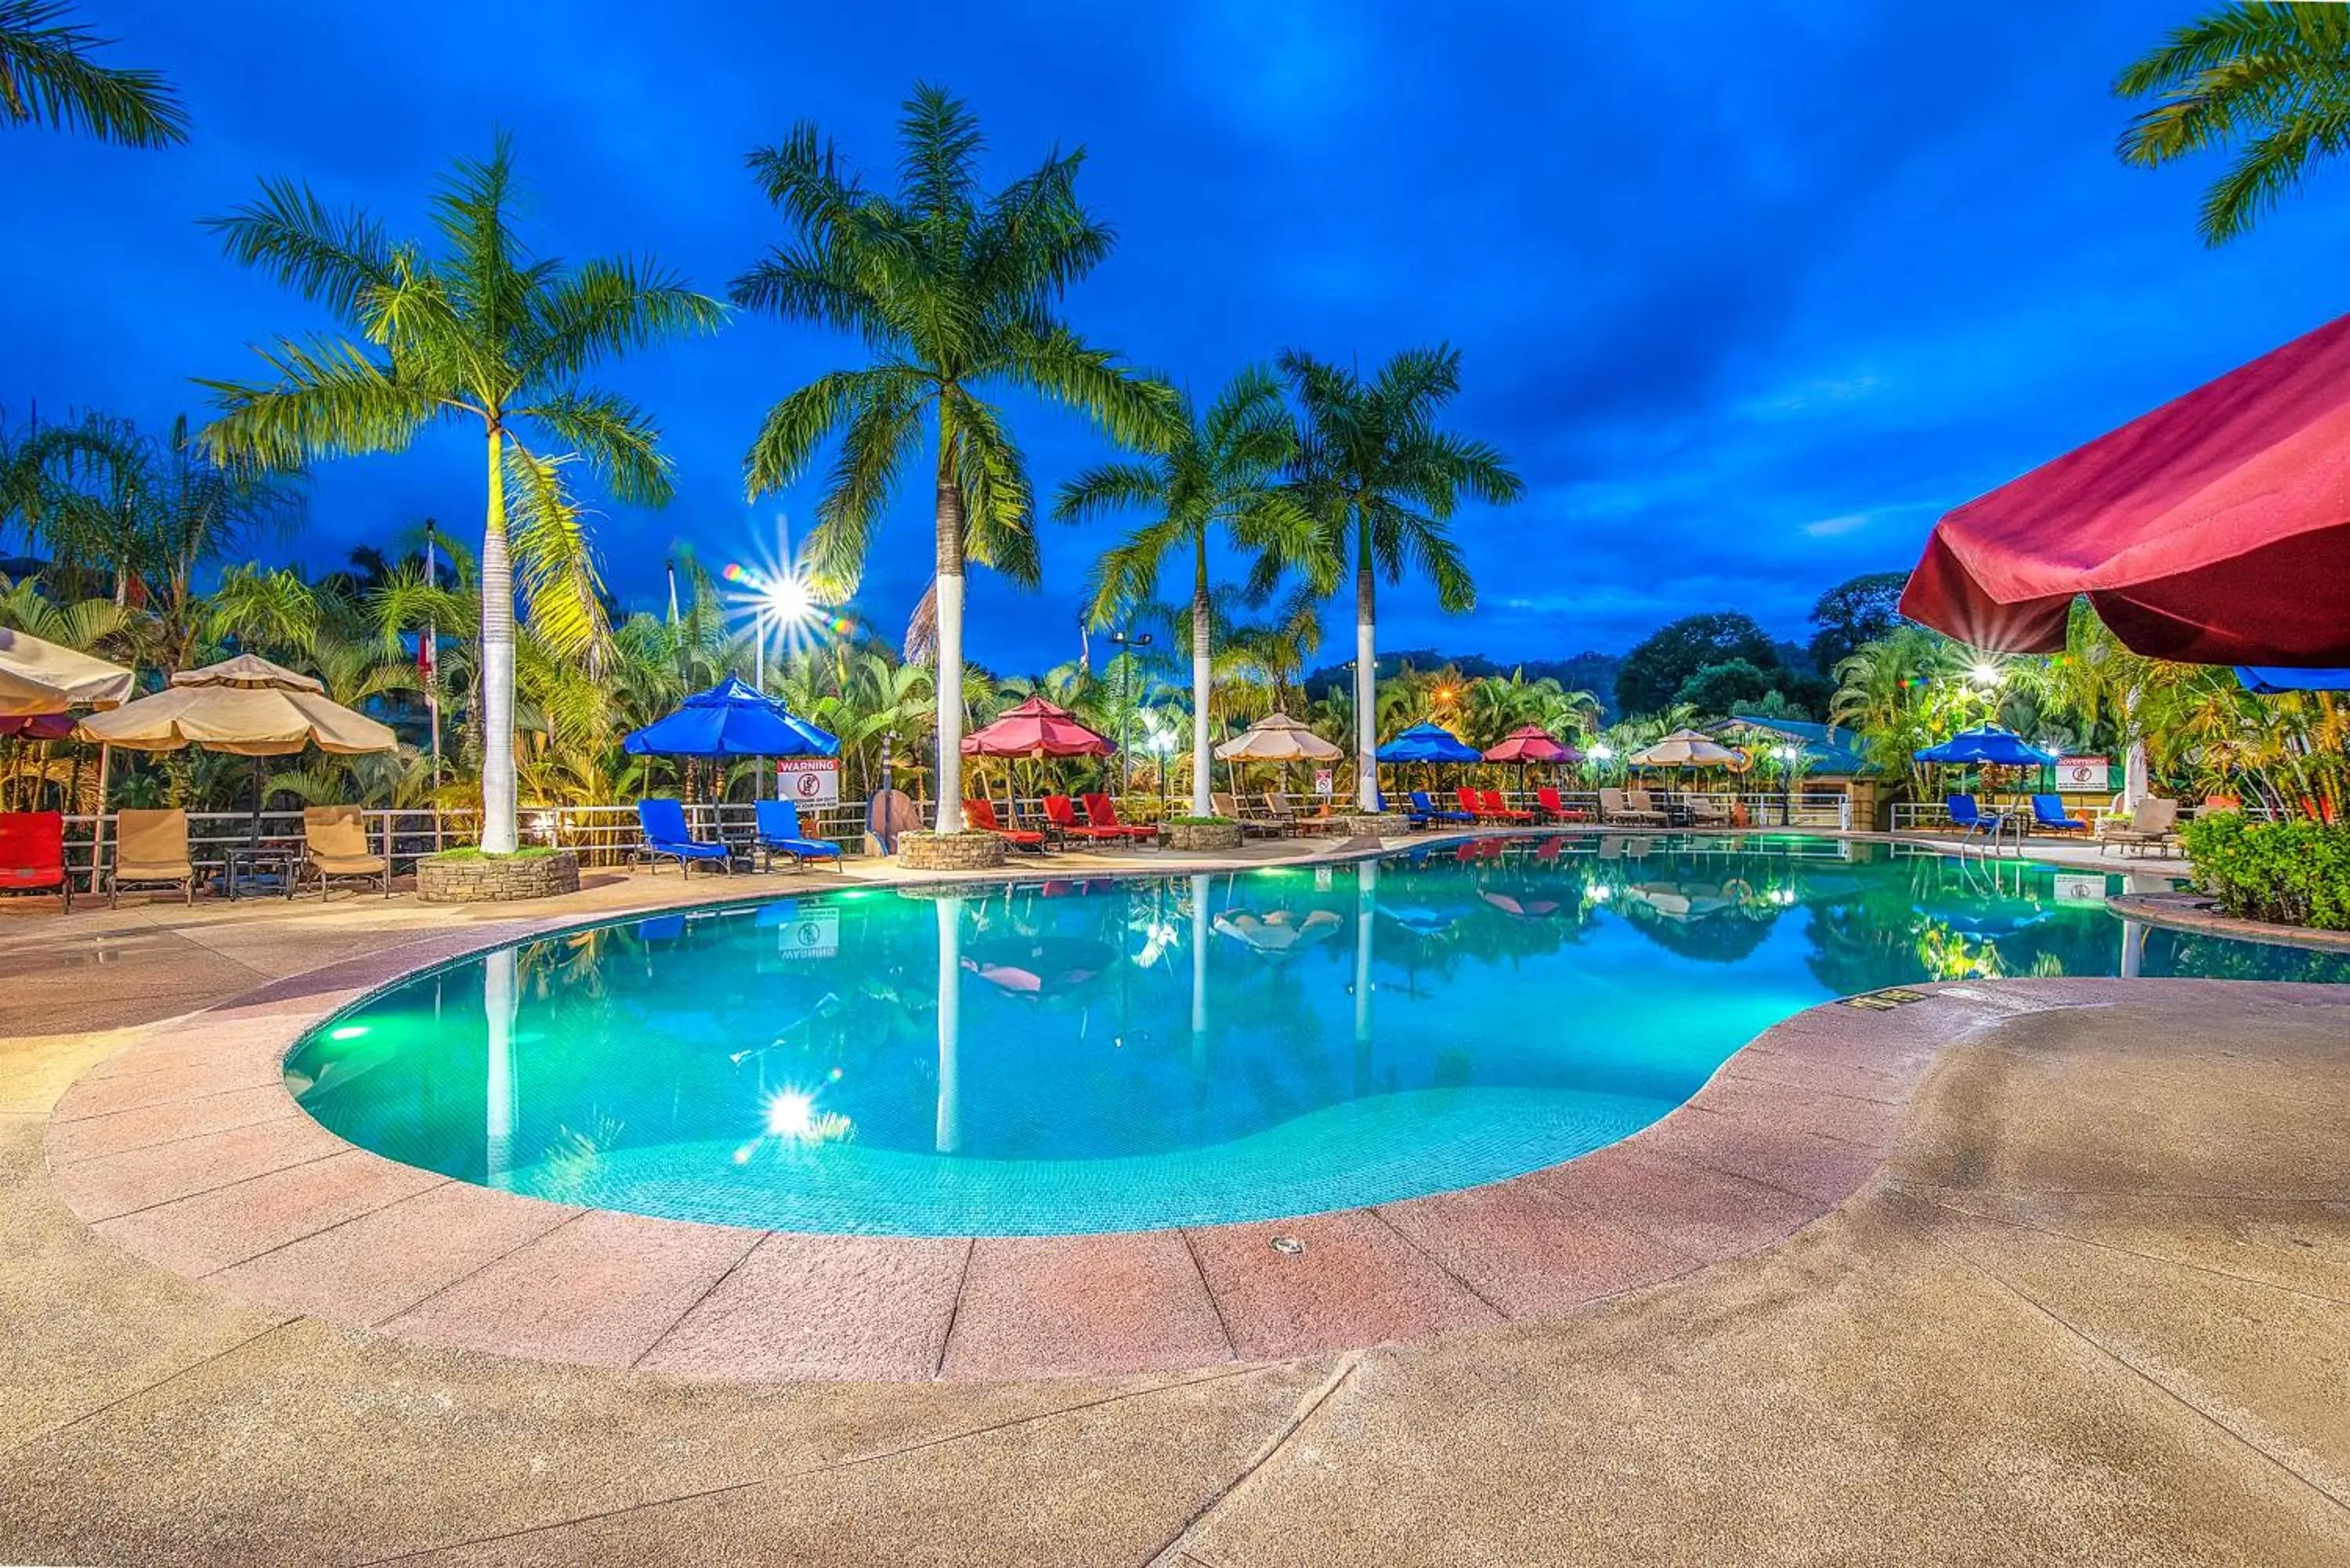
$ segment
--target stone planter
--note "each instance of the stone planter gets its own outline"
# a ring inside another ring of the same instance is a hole
[[[425,857],[418,862],[417,883],[421,901],[436,904],[514,901],[575,893],[579,889],[579,867],[577,853],[564,851],[550,855],[510,857]]]
[[[1368,836],[1386,837],[1402,836],[1409,831],[1408,819],[1400,814],[1391,812],[1384,814],[1364,813],[1335,815],[1329,819],[1332,833],[1350,837]]]
[[[962,871],[993,869],[1003,865],[1004,842],[993,833],[966,832],[949,834],[918,831],[899,834],[896,859],[900,867],[919,871]]]
[[[1162,825],[1163,842],[1167,848],[1179,851],[1201,852],[1236,850],[1243,842],[1242,829],[1237,823],[1185,823],[1170,821]]]

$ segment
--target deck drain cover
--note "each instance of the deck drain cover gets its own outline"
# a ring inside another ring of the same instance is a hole
[[[1902,988],[1892,988],[1845,998],[1843,1005],[1873,1010],[1887,1010],[1924,1001],[1927,994]]]
[[[1272,1239],[1270,1244],[1273,1250],[1284,1255],[1301,1255],[1306,1251],[1305,1242],[1294,1237],[1279,1236]]]

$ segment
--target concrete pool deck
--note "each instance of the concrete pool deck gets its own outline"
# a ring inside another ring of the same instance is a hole
[[[1423,1325],[1417,1344],[1260,1361],[1281,1347],[1173,1373],[960,1384],[743,1382],[533,1361],[400,1339],[290,1311],[137,1259],[74,1214],[57,1167],[60,1101],[99,1090],[134,1041],[200,1064],[214,1050],[179,1018],[208,1005],[314,1004],[338,987],[317,971],[476,943],[515,915],[363,899],[0,919],[0,1560],[42,1562],[842,1562],[846,1563],[1956,1562],[2334,1563],[2350,1551],[2350,1003],[2324,989],[2187,981],[1998,981],[1855,1021],[1929,1041],[1917,1094],[1856,1166],[1857,1188],[1835,1206],[1763,1170],[1689,1170],[1799,1218],[1737,1255],[1534,1322]],[[677,878],[620,877],[563,903],[568,919],[681,899]],[[456,1237],[503,1257],[537,1238],[417,1210],[411,1236]],[[740,883],[738,893],[827,885],[810,876]],[[129,1126],[151,1106],[123,1102],[96,1117]],[[372,1248],[344,1272],[361,1289]]]

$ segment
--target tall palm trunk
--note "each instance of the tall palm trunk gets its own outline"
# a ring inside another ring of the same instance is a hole
[[[1195,538],[1195,581],[1191,613],[1193,732],[1192,815],[1212,815],[1210,706],[1211,699],[1210,599],[1205,529]]]
[[[1357,804],[1365,813],[1378,810],[1376,681],[1375,677],[1375,587],[1370,529],[1367,517],[1358,524],[1357,587],[1357,613],[1355,693],[1358,786]]]
[[[488,499],[484,542],[481,560],[481,636],[483,742],[483,817],[481,847],[487,854],[512,854],[517,846],[513,716],[515,666],[514,595],[508,544],[502,457],[503,428],[494,421],[487,435]]]
[[[960,750],[962,730],[964,567],[962,501],[955,479],[951,449],[942,431],[936,491],[937,697],[937,808],[935,826],[938,833],[959,833],[963,827]]]

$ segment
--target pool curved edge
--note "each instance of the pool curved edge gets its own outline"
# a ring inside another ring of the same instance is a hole
[[[1732,1054],[1689,1101],[1625,1140],[1561,1164],[1486,1186],[1292,1220],[1114,1234],[976,1238],[856,1236],[752,1230],[576,1208],[491,1189],[400,1164],[343,1141],[295,1104],[280,1064],[301,1037],[385,984],[489,948],[588,923],[573,917],[498,922],[431,937],[317,969],[161,1025],[83,1075],[55,1106],[45,1137],[49,1176],[63,1199],[94,1231],[149,1262],[263,1305],[414,1342],[557,1362],[628,1366],[723,1379],[993,1380],[1127,1375],[1301,1357],[1563,1314],[1773,1245],[1828,1213],[1868,1182],[1896,1143],[1914,1094],[1945,1048],[2016,1013],[2101,1004],[2157,987],[2274,982],[2022,979],[1917,986],[1918,1001],[1884,1010],[1823,1002],[1777,1023]]]

